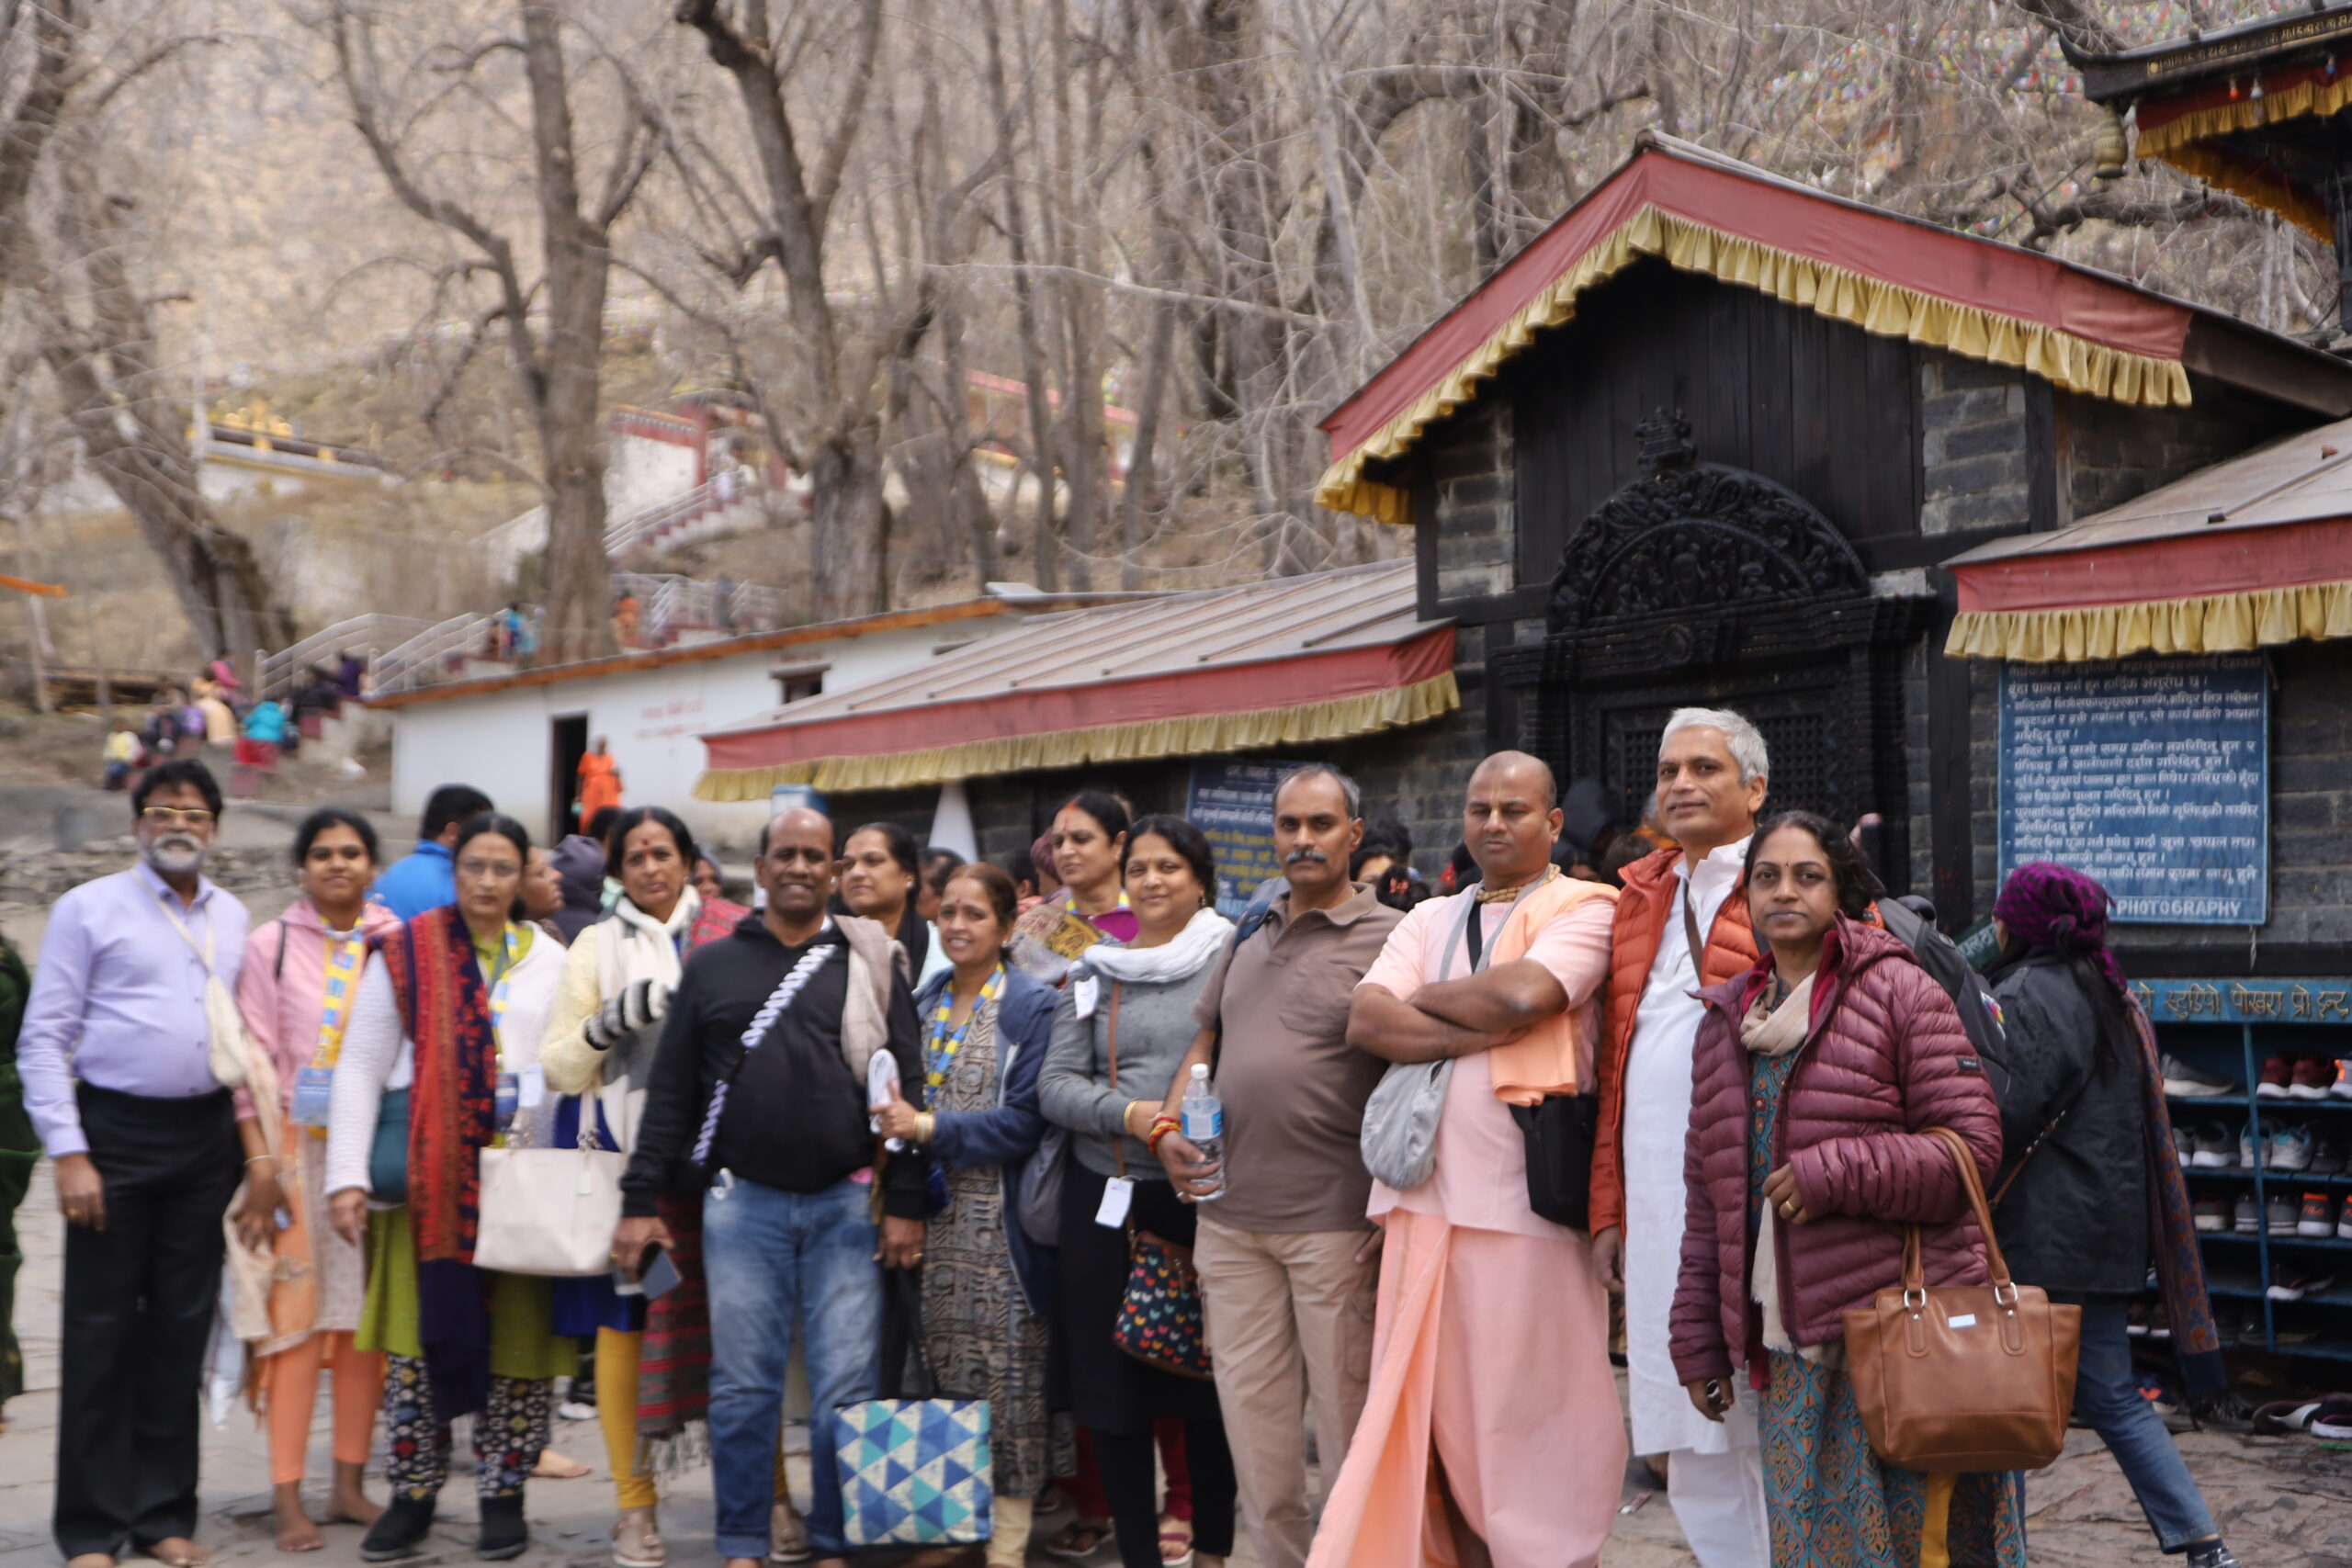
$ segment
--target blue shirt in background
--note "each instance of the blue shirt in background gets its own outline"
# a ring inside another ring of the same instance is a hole
[[[370,897],[404,920],[455,902],[453,858],[450,850],[434,840],[419,841],[411,853],[386,869],[375,881]]]

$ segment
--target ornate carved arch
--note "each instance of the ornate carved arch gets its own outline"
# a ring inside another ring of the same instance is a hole
[[[1816,508],[1780,484],[1747,470],[1698,460],[1681,412],[1661,410],[1636,428],[1647,478],[1623,488],[1597,507],[1568,538],[1548,603],[1549,627],[1555,635],[1672,616],[1869,595],[1868,573],[1846,539]]]

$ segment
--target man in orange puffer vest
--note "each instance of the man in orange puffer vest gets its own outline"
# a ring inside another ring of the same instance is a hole
[[[1607,1285],[1625,1296],[1629,1399],[1634,1451],[1668,1456],[1669,1501],[1702,1568],[1767,1568],[1770,1553],[1753,1399],[1743,1396],[1719,1425],[1698,1415],[1678,1380],[1668,1348],[1667,1325],[1679,1266],[1685,1212],[1683,1154],[1692,1094],[1692,1052],[1703,1009],[1690,993],[1747,971],[1758,959],[1745,899],[1736,895],[1750,836],[1767,791],[1766,741],[1749,720],[1728,711],[1686,708],[1670,716],[1659,745],[1657,797],[1659,818],[1678,843],[1625,867],[1617,908],[1598,1081],[1600,1109],[1592,1180],[1590,1218],[1594,1264]]]

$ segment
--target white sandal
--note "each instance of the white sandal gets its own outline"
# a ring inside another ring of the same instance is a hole
[[[666,1549],[658,1532],[653,1509],[628,1509],[621,1513],[612,1530],[613,1560],[618,1568],[667,1568]]]

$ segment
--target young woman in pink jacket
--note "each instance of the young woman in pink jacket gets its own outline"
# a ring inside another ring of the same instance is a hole
[[[1916,1568],[1923,1562],[2021,1568],[2026,1557],[2019,1488],[2010,1474],[1931,1475],[1884,1466],[1871,1450],[1845,1366],[1841,1313],[1899,1285],[1905,1225],[1921,1227],[1928,1284],[1986,1282],[1981,1236],[1950,1153],[1924,1130],[1949,1126],[1968,1145],[1987,1180],[2000,1162],[2001,1129],[1994,1094],[1947,994],[1874,919],[1871,900],[1883,890],[1849,836],[1822,817],[1793,811],[1767,819],[1750,840],[1743,886],[1755,932],[1769,946],[1752,970],[1700,994],[1707,1010],[1695,1043],[1691,1118],[1686,1150],[1687,1224],[1669,1337],[1677,1371],[1700,1413],[1718,1421],[1737,1397],[1757,1400],[1774,1568]]]
[[[333,1372],[334,1477],[326,1518],[370,1526],[382,1509],[366,1498],[360,1483],[384,1377],[381,1355],[353,1348],[365,1290],[366,1266],[362,1250],[336,1235],[323,1202],[326,1090],[372,936],[400,923],[390,909],[366,901],[379,859],[373,826],[356,813],[331,807],[313,812],[299,827],[292,852],[302,895],[280,918],[250,931],[234,998],[248,1032],[277,1070],[293,1151],[280,1156],[288,1182],[299,1181],[300,1212],[276,1240],[280,1263],[306,1255],[308,1271],[280,1270],[270,1299],[273,1337],[257,1347],[261,1360],[256,1382],[269,1432],[277,1548],[285,1552],[318,1551],[324,1541],[299,1495],[320,1371]]]

